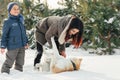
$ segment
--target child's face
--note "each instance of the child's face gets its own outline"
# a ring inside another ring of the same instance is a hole
[[[11,15],[18,16],[20,14],[20,10],[18,5],[14,5],[11,10],[10,13]]]

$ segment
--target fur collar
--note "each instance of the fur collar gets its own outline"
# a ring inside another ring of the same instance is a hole
[[[72,16],[64,30],[62,32],[58,40],[60,44],[64,44],[66,35],[66,33],[69,27],[72,20]]]

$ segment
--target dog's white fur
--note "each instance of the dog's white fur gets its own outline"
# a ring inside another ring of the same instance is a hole
[[[80,65],[82,60],[81,58],[74,58],[76,57],[72,58],[64,58],[63,56],[59,55],[59,54],[56,44],[54,40],[54,37],[51,38],[52,44],[52,49],[47,49],[47,51],[44,47],[43,51],[43,55],[41,59],[41,62],[35,66],[38,67],[39,67],[42,72],[47,71],[48,72],[49,71],[53,73],[58,73],[68,71],[73,71],[74,69],[72,62],[75,64],[76,68],[76,70],[79,70],[80,69]]]
[[[74,70],[74,66],[73,66],[72,62],[75,64],[76,68],[76,70],[79,70],[80,69],[80,65],[82,60],[81,58],[74,58],[76,57],[72,58],[67,58],[67,59],[62,56],[60,56],[57,48],[53,37],[51,39],[52,43],[53,51],[54,49],[54,54],[51,59],[50,67],[50,71],[54,73],[58,73],[68,71],[73,71]]]
[[[48,48],[49,47],[43,46],[43,51],[40,63],[38,63],[35,65],[36,69],[37,69],[43,72],[49,72],[50,70],[51,56],[53,54],[53,50]]]

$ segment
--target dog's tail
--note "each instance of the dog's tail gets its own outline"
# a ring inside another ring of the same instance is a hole
[[[58,50],[55,42],[54,37],[51,37],[52,47],[55,52],[55,55],[58,56],[59,55],[59,51]]]

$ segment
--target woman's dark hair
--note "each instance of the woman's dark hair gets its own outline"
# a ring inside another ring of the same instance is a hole
[[[67,29],[67,33],[65,38],[66,42],[68,39],[72,39],[72,44],[77,48],[82,44],[82,40],[83,30],[83,22],[77,17],[73,17],[73,20],[72,18],[68,31]],[[79,30],[79,32],[74,35],[71,35],[70,37],[69,32],[72,28],[73,30],[75,28]]]

